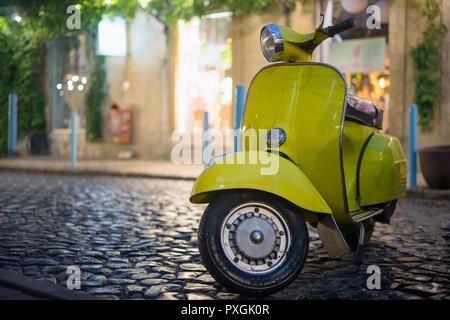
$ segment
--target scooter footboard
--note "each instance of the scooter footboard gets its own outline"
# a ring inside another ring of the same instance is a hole
[[[265,151],[244,151],[226,155],[216,160],[203,171],[196,181],[193,188],[190,199],[191,203],[209,203],[218,192],[236,189],[251,189],[258,190],[274,194],[287,200],[299,207],[312,212],[332,214],[331,210],[323,198],[305,174],[294,164],[290,161],[276,154],[272,154]]]

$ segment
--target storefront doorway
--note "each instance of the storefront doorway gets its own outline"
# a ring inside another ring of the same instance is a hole
[[[208,112],[209,127],[221,130],[232,128],[232,100],[233,86],[231,76],[231,14],[226,12],[209,15],[201,18],[194,18],[189,22],[179,21],[178,26],[178,53],[176,74],[177,78],[176,99],[176,124],[178,129],[192,132],[195,127],[204,128],[205,112]]]

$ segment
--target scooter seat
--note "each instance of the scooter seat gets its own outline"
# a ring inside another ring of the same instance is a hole
[[[377,128],[378,129],[382,129],[383,114],[383,110],[370,101],[351,95],[347,95],[347,102],[345,119],[351,121],[357,122],[366,125]]]

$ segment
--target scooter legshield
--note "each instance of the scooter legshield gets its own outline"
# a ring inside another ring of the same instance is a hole
[[[320,194],[305,174],[294,164],[290,161],[276,154],[272,154],[265,151],[243,151],[227,155],[218,159],[205,169],[197,179],[193,188],[190,199],[191,203],[209,203],[218,192],[222,192],[227,190],[244,189],[249,189],[258,190],[274,194],[281,197],[302,208],[312,212],[332,214],[332,212],[328,205]]]

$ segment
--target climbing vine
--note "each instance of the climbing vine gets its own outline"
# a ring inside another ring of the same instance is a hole
[[[413,75],[415,87],[414,96],[414,102],[418,105],[419,117],[419,124],[424,132],[431,130],[430,121],[435,117],[434,108],[435,104],[440,101],[443,97],[441,89],[441,58],[442,40],[447,29],[440,19],[441,13],[440,8],[440,4],[438,0],[426,0],[425,7],[423,14],[427,20],[427,25],[423,33],[423,38],[421,42],[411,49],[409,53],[413,61]]]
[[[101,105],[105,94],[103,88],[104,90],[104,86],[106,77],[106,71],[104,67],[104,63],[105,59],[104,56],[97,56],[96,58],[93,72],[91,74],[91,85],[86,95],[85,102],[88,107],[86,114],[86,118],[87,140],[91,142],[97,142],[101,140],[102,136],[102,128],[101,124],[102,120]]]

